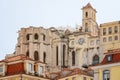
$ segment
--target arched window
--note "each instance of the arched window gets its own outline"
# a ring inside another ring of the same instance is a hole
[[[103,73],[103,80],[110,80],[110,71],[108,70],[104,70]]]
[[[65,57],[66,47],[67,46],[63,45],[63,66],[65,66]]]
[[[76,65],[75,64],[75,52],[73,50],[72,55],[72,66]]]
[[[43,35],[43,41],[45,41],[45,37],[46,37],[44,33]]]
[[[43,56],[43,62],[46,63],[46,53],[44,51]]]
[[[96,54],[93,58],[93,65],[99,64],[99,56],[97,55]]]
[[[56,65],[58,65],[58,46],[56,46]]]
[[[29,51],[27,51],[26,54],[27,57],[29,57]]]
[[[85,23],[85,32],[88,32],[88,23]]]
[[[34,54],[34,60],[39,60],[39,55],[37,51],[35,51]]]
[[[37,40],[38,40],[38,36],[37,32],[34,36],[34,39]]]
[[[28,40],[30,39],[30,35],[28,33],[26,36],[27,41]]]
[[[88,16],[88,12],[85,13],[86,19]]]

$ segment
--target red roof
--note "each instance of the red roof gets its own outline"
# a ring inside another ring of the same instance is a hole
[[[105,56],[103,60],[100,64],[101,65],[114,63],[120,62],[120,53],[114,53],[116,54],[109,54]],[[109,55],[113,56],[112,57],[111,61],[108,61],[107,59]]]
[[[55,79],[58,79],[70,76],[78,74],[90,76],[92,77],[92,75],[88,73],[88,71],[87,70],[83,70],[79,68],[69,69],[71,68],[67,68],[65,69],[64,69],[61,71],[55,73],[51,73],[51,75],[56,75]],[[91,71],[92,71],[92,70],[91,69]],[[65,75],[65,73],[66,73],[66,74]]]
[[[16,74],[25,73],[24,68],[24,63],[22,62],[20,63],[18,63],[7,65],[7,70],[6,75],[12,75]]]

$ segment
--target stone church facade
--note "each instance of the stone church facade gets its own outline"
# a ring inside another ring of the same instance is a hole
[[[31,58],[37,61],[38,60],[47,64],[47,66],[46,68],[51,72],[53,72],[61,70],[64,68],[77,68],[75,67],[81,68],[86,67],[90,65],[98,64],[102,59],[103,58],[102,49],[100,46],[100,30],[98,25],[96,21],[96,10],[92,7],[90,3],[87,4],[87,5],[82,8],[82,27],[79,26],[79,29],[76,29],[75,31],[67,29],[65,29],[61,30],[54,27],[46,28],[48,29],[41,27],[37,27],[31,26],[27,28],[20,28],[22,29],[18,31],[18,40],[15,51],[14,55],[25,54],[26,56]],[[8,57],[10,56],[5,56]]]

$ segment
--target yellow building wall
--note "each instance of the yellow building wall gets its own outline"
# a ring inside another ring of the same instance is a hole
[[[89,80],[94,79],[92,77],[84,75],[72,75],[74,76],[69,76],[64,78],[58,79],[61,80],[68,80],[66,79],[70,80],[74,80],[71,78],[75,77],[75,80],[84,80],[84,77],[86,77],[86,80]]]
[[[103,73],[101,69],[99,69],[99,74],[98,72],[99,80],[103,80]]]
[[[116,22],[112,22],[101,24],[100,29],[100,37],[101,45],[103,48],[105,53],[108,49],[109,50],[120,48],[119,44],[120,46],[120,25],[119,21],[114,21]],[[118,33],[114,33],[114,27],[117,26],[118,28]],[[107,33],[109,32],[109,27],[112,27],[112,34]],[[106,35],[103,35],[103,28],[106,28]],[[112,37],[112,41],[108,41],[108,39],[111,35]],[[116,36],[118,36],[118,40],[115,41],[114,38]],[[103,38],[106,38],[106,42],[103,42]]]
[[[120,66],[115,66],[117,67],[112,67],[110,73],[111,79],[109,80],[120,80]]]
[[[116,67],[112,67],[108,69],[105,70],[110,70],[110,80],[120,80],[120,66],[114,66]],[[99,78],[97,79],[102,80],[103,80],[103,71],[106,69],[99,69],[99,73],[98,71]]]

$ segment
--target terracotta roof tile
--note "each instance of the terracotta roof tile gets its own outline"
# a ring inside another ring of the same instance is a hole
[[[69,69],[64,69],[61,71],[55,73],[51,73],[51,75],[57,75],[55,78],[56,80],[62,78],[75,75],[78,74],[84,75],[91,76],[91,74],[89,74],[87,70],[83,70],[79,68],[75,68],[73,69],[67,68]],[[67,74],[63,75],[61,74],[65,72],[69,72]]]
[[[108,50],[108,52],[104,53],[105,55],[104,60],[103,58],[102,62],[97,65],[93,65],[96,66],[98,66],[103,65],[116,63],[120,62],[120,49],[116,49],[112,50]],[[107,58],[109,57],[108,56],[111,56],[112,57],[110,61],[109,62]]]
[[[107,64],[120,62],[120,53],[115,53],[117,54],[109,54],[105,56],[103,60],[100,64],[101,65]],[[107,61],[107,59],[109,55],[112,55],[112,60],[111,61]]]
[[[12,64],[7,66],[7,70],[6,75],[12,75],[16,74],[25,73],[24,68],[24,63],[15,63],[17,64]]]

